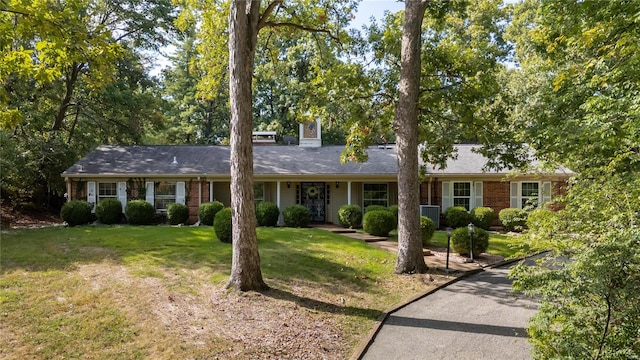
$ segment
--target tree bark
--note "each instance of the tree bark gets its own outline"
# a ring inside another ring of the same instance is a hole
[[[227,287],[242,291],[267,289],[266,285],[262,278],[257,240],[253,185],[252,113],[252,78],[254,67],[254,59],[257,40],[260,1],[232,0],[230,7],[229,30],[229,88],[230,92],[231,126],[230,142],[231,148],[231,200],[233,233],[232,238],[233,253],[231,274]]]
[[[394,120],[396,128],[396,134],[398,166],[398,256],[395,269],[395,273],[425,273],[428,269],[423,257],[419,210],[419,177],[418,154],[418,101],[421,66],[420,53],[422,20],[427,6],[427,0],[405,0],[405,17],[403,27],[401,55],[401,70],[399,86],[399,100],[396,110]]]

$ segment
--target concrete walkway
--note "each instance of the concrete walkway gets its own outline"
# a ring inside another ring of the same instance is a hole
[[[393,312],[384,320],[383,325],[362,354],[354,354],[353,358],[366,360],[387,359],[461,359],[529,359],[530,346],[527,340],[526,328],[528,320],[537,310],[537,302],[511,293],[511,281],[505,277],[509,270],[508,266],[498,268],[489,268],[438,290]]]

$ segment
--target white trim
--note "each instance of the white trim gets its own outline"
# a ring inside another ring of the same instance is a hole
[[[89,202],[92,206],[92,212],[95,212],[95,208],[97,196],[96,191],[96,182],[92,181],[88,181],[90,182],[87,182],[87,202]]]
[[[150,204],[155,206],[154,195],[154,191],[155,183],[153,182],[146,182],[146,189],[145,200],[150,203]]]
[[[473,198],[473,202],[470,210],[477,207],[482,207],[483,205],[483,182],[481,181],[477,181],[473,183],[472,192]]]
[[[181,181],[177,181],[179,182],[176,182],[176,198],[175,202],[181,204],[185,204],[186,197],[185,182]]]
[[[121,202],[122,207],[122,211],[124,212],[127,201],[127,189],[126,182],[118,182],[117,185],[117,196],[118,200]]]
[[[518,182],[511,182],[510,185],[510,207],[513,208],[520,208],[520,198],[519,193],[520,195],[521,184]]]
[[[443,213],[450,207],[452,206],[452,183],[448,181],[443,181],[442,184],[442,201],[441,199],[442,205],[441,203]]]

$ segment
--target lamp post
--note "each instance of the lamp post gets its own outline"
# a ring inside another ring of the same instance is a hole
[[[447,239],[447,246],[446,265],[446,269],[448,273],[449,265],[450,245],[450,241],[452,234],[453,230],[451,227],[447,227],[446,229]]]
[[[467,225],[470,241],[470,257],[472,263],[474,261],[473,252],[473,235],[475,231],[474,225],[473,223],[469,223],[468,226]]]

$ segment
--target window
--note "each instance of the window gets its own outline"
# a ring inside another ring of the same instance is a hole
[[[256,182],[258,183],[254,183],[254,202],[257,204],[264,201],[265,199],[265,188],[264,183],[260,182]]]
[[[117,183],[113,182],[114,183],[99,183],[98,186],[98,202],[99,202],[104,199],[109,198],[118,198],[118,196]]]
[[[363,186],[363,207],[365,210],[367,206],[372,205],[377,205],[388,206],[388,184],[369,184],[365,183]]]
[[[537,208],[541,206],[545,203],[551,200],[552,187],[551,182],[511,182],[510,187],[510,195],[511,199],[510,203],[510,207],[514,208],[527,209]]]
[[[536,182],[523,182],[521,185],[521,190],[520,194],[521,198],[521,208],[525,208],[530,207],[537,208],[538,203],[539,189],[539,184]]]
[[[176,183],[166,182],[159,182],[155,184],[155,192],[154,201],[156,210],[165,211],[169,205],[176,202]]]
[[[453,182],[453,206],[459,206],[464,207],[469,212],[471,205],[471,182]]]
[[[483,206],[483,181],[477,181],[473,182],[469,181],[461,181],[457,182],[453,181],[442,181],[442,188],[441,211],[443,212],[450,207],[457,206],[463,207],[468,211],[472,210],[473,208]]]

